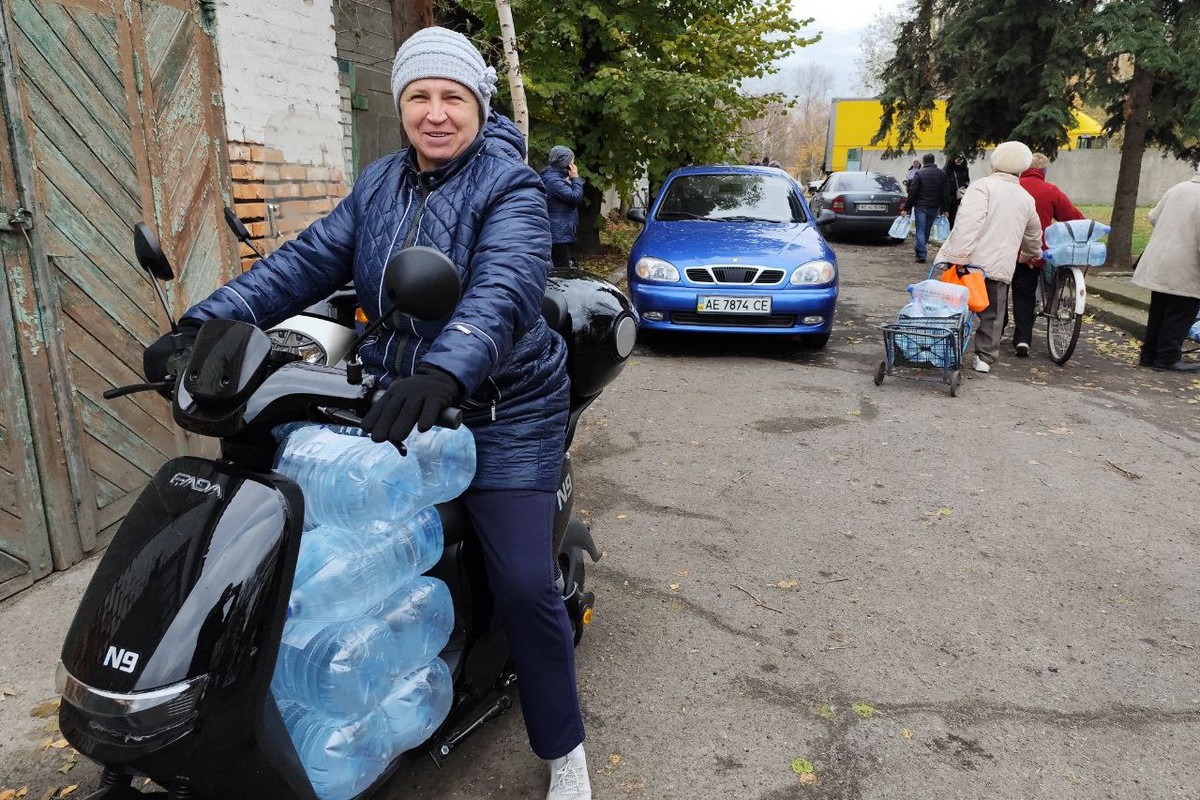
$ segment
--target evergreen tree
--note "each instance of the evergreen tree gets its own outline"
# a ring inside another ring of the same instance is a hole
[[[946,97],[948,118],[947,151],[976,156],[988,145],[1015,138],[1052,156],[1067,142],[1066,133],[1073,124],[1072,111],[1084,97],[1105,103],[1110,115],[1105,124],[1108,135],[1123,134],[1121,167],[1114,196],[1109,265],[1129,265],[1132,228],[1142,156],[1148,145],[1160,146],[1196,163],[1200,158],[1197,136],[1200,129],[1200,42],[1196,0],[919,0],[916,14],[900,29],[896,55],[885,68],[884,111],[877,142],[895,125],[898,135],[897,150],[911,150],[917,129],[926,126],[935,98]]]

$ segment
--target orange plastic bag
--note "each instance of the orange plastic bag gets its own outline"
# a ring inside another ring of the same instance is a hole
[[[977,269],[972,269],[964,265],[951,265],[940,276],[941,281],[963,285],[968,289],[968,309],[973,312],[978,313],[986,309],[989,303],[984,274]]]

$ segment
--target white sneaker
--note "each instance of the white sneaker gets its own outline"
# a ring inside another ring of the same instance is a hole
[[[591,800],[592,796],[589,776],[582,742],[566,756],[549,761],[550,771],[550,784],[546,800]]]
[[[1015,355],[1020,358],[1024,358],[1029,356],[1030,346],[1028,343],[1022,342],[1015,345]]]
[[[974,371],[982,373],[986,373],[990,372],[990,365],[978,356],[976,356],[973,367]]]

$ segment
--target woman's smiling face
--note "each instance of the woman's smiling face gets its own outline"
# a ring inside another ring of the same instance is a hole
[[[473,93],[465,86],[455,81],[439,78],[428,78],[414,81],[406,86],[400,96],[400,112],[404,131],[416,152],[418,165],[422,171],[436,168],[448,162],[464,151],[478,135],[481,125],[479,104]]]

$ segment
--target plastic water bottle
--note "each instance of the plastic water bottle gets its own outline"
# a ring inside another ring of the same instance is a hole
[[[286,698],[333,715],[351,716],[365,713],[387,695],[394,680],[406,670],[397,638],[385,623],[372,617],[358,617],[343,621],[298,621],[285,624],[271,687],[277,698]]]
[[[436,657],[446,645],[453,629],[454,619],[453,602],[448,588],[444,582],[436,578],[421,576],[408,583],[367,613],[386,624],[395,638],[400,652],[399,671],[405,671],[425,663]]]
[[[315,793],[320,800],[346,800],[365,790],[386,769],[389,759],[385,751],[391,736],[387,718],[377,712],[356,718],[338,718],[322,714],[295,701],[283,700],[278,703],[283,721]]]
[[[425,508],[403,522],[375,522],[352,530],[324,525],[305,532],[301,538],[299,555],[288,608],[289,619],[344,619],[363,614],[395,591],[435,565],[442,556],[444,538],[440,516],[434,508]]]
[[[969,290],[963,285],[932,279],[928,279],[909,285],[908,290],[914,302],[922,304],[927,307],[928,311],[924,316],[944,316],[967,311],[968,306]],[[940,313],[931,313],[936,309]]]
[[[427,503],[432,504],[446,502],[460,495],[469,485],[474,476],[476,467],[475,437],[465,428],[450,429],[436,426],[425,432],[413,432],[405,442],[410,457],[416,458],[420,468],[423,496]]]
[[[397,755],[418,746],[428,740],[449,714],[453,698],[453,681],[448,667],[439,657],[410,672],[398,679],[392,691],[380,706],[388,724],[393,754]]]
[[[306,499],[306,523],[325,524],[353,529],[370,520],[403,520],[425,506],[450,499],[466,488],[474,474],[474,441],[469,431],[461,428],[453,432],[463,449],[469,444],[470,459],[441,457],[442,452],[454,452],[454,448],[433,446],[439,436],[430,437],[431,446],[422,449],[411,435],[414,448],[428,450],[425,479],[419,458],[402,456],[393,444],[374,442],[364,435],[312,425],[292,430],[282,445],[276,468],[300,484]]]

